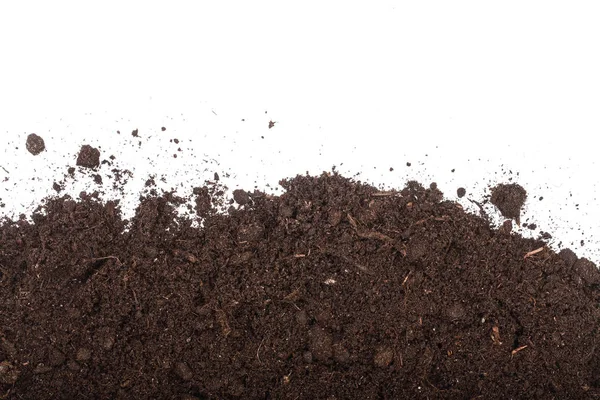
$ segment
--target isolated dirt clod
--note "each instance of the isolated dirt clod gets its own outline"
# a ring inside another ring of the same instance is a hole
[[[45,144],[44,139],[36,134],[29,134],[26,141],[26,149],[33,155],[37,155],[44,151],[45,149]]]
[[[514,184],[499,184],[491,189],[491,197],[490,202],[495,205],[504,217],[514,219],[519,226],[520,224],[520,216],[521,210],[527,198],[527,192],[522,186],[512,183]]]
[[[236,202],[240,205],[245,205],[250,201],[250,197],[246,191],[241,189],[238,189],[233,191],[233,197]]]
[[[100,164],[100,151],[96,148],[89,145],[83,145],[80,150],[77,158],[76,165],[86,168],[90,168],[92,169],[97,168]]]

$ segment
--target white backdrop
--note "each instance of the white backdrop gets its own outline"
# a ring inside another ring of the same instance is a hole
[[[183,193],[219,172],[231,188],[275,188],[279,179],[308,171],[314,175],[335,165],[341,173],[377,184],[399,187],[414,177],[426,185],[433,181],[453,200],[457,187],[466,186],[469,197],[481,201],[489,185],[512,178],[530,192],[524,218],[553,234],[555,239],[598,262],[600,255],[596,137],[600,129],[600,52],[600,6],[595,2],[440,1],[412,2],[202,2],[99,2],[59,2],[5,2],[0,5],[0,199],[0,216],[28,212],[52,191],[52,183],[61,179],[83,143],[102,146],[102,158],[116,155],[115,165],[132,170],[135,176],[128,184],[125,212],[129,214],[148,174],[166,175],[167,185]],[[48,150],[35,158],[25,150],[25,137],[34,131],[45,139]],[[77,184],[68,184],[68,193],[77,194],[85,187],[95,188],[90,177],[81,177]],[[110,170],[104,166],[100,171],[106,178]],[[140,139],[130,135],[138,127]],[[268,121],[277,121],[274,128],[268,129]]]

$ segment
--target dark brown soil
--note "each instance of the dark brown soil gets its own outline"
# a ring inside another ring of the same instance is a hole
[[[466,189],[461,187],[457,189],[457,196],[460,198],[464,197],[466,194]]]
[[[100,152],[98,149],[94,148],[89,145],[83,145],[80,150],[77,160],[76,165],[87,168],[97,168],[100,164]]]
[[[34,155],[38,155],[39,154],[45,150],[45,143],[42,137],[41,137],[36,134],[31,134],[27,136],[26,144],[26,148],[30,153]]]
[[[48,201],[45,212],[34,214],[34,225],[21,220],[0,227],[0,397],[11,399],[394,399],[506,399],[511,398],[572,399],[597,398],[600,394],[600,274],[593,264],[566,250],[558,255],[544,247],[545,243],[511,234],[507,226],[497,232],[482,219],[465,213],[457,203],[444,201],[438,189],[426,189],[413,182],[400,192],[385,192],[332,174],[282,181],[286,193],[278,198],[254,192],[241,209],[231,208],[227,216],[209,210],[218,192],[209,188],[195,190],[204,219],[199,229],[183,218],[176,220],[169,196],[144,198],[127,231],[115,201],[102,205],[86,195],[79,203],[66,198]]]
[[[520,215],[521,209],[527,198],[527,192],[523,187],[517,184],[500,184],[492,188],[490,201],[497,207],[504,217],[515,220],[518,225],[520,225]]]
[[[233,191],[233,197],[235,201],[236,202],[241,205],[243,205],[247,204],[250,200],[250,198],[247,192],[243,190],[239,189]]]

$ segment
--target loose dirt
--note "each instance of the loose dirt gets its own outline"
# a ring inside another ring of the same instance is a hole
[[[132,221],[122,220],[117,202],[98,203],[91,195],[75,201],[66,197],[51,200],[33,216],[34,222],[5,221],[0,230],[0,397],[10,399],[116,398],[121,399],[422,399],[595,398],[600,395],[600,274],[594,264],[566,250],[557,255],[542,241],[515,236],[508,223],[496,231],[482,218],[465,213],[459,204],[443,200],[441,191],[411,182],[401,191],[380,192],[376,188],[332,174],[317,177],[301,176],[280,182],[287,191],[280,197],[237,191],[226,215],[215,211],[228,202],[217,185],[194,189],[198,214],[203,216],[200,227],[175,214],[173,195],[143,197]]]

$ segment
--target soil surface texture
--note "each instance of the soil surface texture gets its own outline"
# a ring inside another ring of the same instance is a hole
[[[527,198],[527,192],[523,187],[517,184],[500,184],[492,188],[490,202],[495,205],[504,217],[515,220],[518,225],[520,225],[520,212]]]
[[[36,134],[29,134],[26,141],[26,148],[30,153],[34,155],[38,155],[39,154],[45,150],[45,143],[43,138]]]
[[[100,203],[88,195],[77,201],[65,197],[49,200],[30,222],[6,220],[0,230],[0,399],[21,399],[508,399],[512,398],[579,399],[600,397],[600,274],[595,265],[565,249],[558,256],[540,241],[511,234],[508,226],[496,231],[482,218],[465,213],[459,204],[442,200],[442,192],[411,182],[402,191],[383,191],[336,175],[324,174],[319,177],[300,176],[280,182],[287,192],[279,197],[239,191],[227,215],[217,213],[214,204],[224,204],[219,188],[198,188],[195,192],[203,219],[199,227],[175,214],[173,195],[144,197],[132,221],[122,221],[117,202]]]

